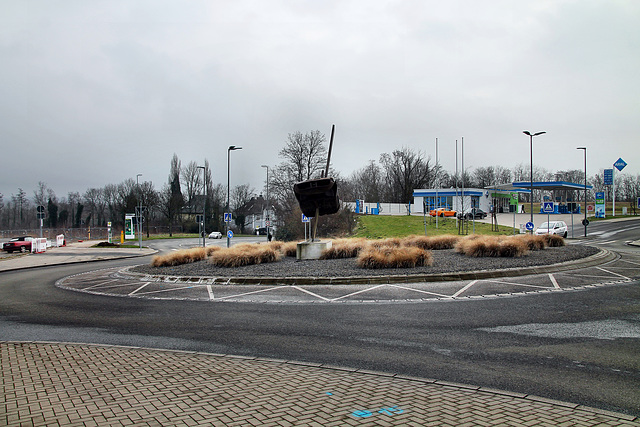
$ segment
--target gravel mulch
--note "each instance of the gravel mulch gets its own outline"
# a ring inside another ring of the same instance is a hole
[[[135,267],[132,271],[140,273],[155,275],[211,277],[346,277],[381,276],[415,274],[431,274],[486,270],[495,270],[555,264],[584,258],[596,254],[599,250],[590,246],[573,245],[556,248],[547,248],[541,251],[533,251],[520,258],[472,258],[457,253],[453,250],[432,251],[434,261],[432,266],[411,268],[369,269],[357,267],[355,258],[332,260],[316,260],[298,261],[294,258],[284,257],[278,262],[232,268],[216,267],[206,261],[202,261],[173,267],[153,267],[149,265]]]

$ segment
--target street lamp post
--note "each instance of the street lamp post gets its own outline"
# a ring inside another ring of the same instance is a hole
[[[266,198],[267,196],[266,203],[266,219],[265,223],[267,236],[267,241],[269,241],[270,234],[269,230],[270,226],[270,220],[269,209],[270,205],[269,194],[269,169],[268,165],[261,165],[261,167],[266,168]]]
[[[142,243],[142,229],[141,231],[142,225],[142,200],[140,188],[139,183],[139,177],[143,175],[142,174],[138,174],[137,173],[136,178],[138,193],[138,212],[136,216],[137,220],[139,239],[139,248],[141,251]]]
[[[204,197],[203,204],[202,227],[202,239],[203,247],[206,247],[206,223],[205,219],[206,211],[206,167],[204,166],[197,166],[198,169],[202,169],[203,171],[203,189]]]
[[[587,218],[587,147],[577,147],[578,150],[584,150],[584,218],[583,222],[584,228],[584,236],[587,237],[587,227],[588,223]]]
[[[541,135],[546,133],[545,131],[539,132],[532,134],[526,130],[522,132],[530,137],[530,222],[533,223],[533,162],[532,147],[532,143],[533,137]],[[533,233],[533,229],[531,232]]]
[[[242,147],[232,145],[228,147],[228,169],[227,192],[227,210],[226,208],[227,213],[230,213],[230,151],[242,149]],[[227,242],[227,248],[230,247],[229,228],[229,223],[227,220],[226,224]]]

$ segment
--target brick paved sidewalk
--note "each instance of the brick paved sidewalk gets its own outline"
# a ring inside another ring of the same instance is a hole
[[[333,367],[302,365],[290,362],[185,352],[162,351],[125,347],[71,344],[0,342],[0,359],[2,373],[0,407],[0,425],[88,425],[108,426],[137,425],[296,426],[354,426],[377,425],[435,426],[520,425],[639,426],[640,420],[633,417],[535,397],[475,388],[421,379],[399,377],[370,372],[344,370]]]

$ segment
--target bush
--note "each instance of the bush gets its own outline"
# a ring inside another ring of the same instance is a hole
[[[413,246],[428,250],[441,250],[452,249],[460,238],[459,236],[450,235],[430,236],[412,235],[403,239],[403,244],[407,246]]]
[[[547,234],[549,235],[544,235],[542,236],[545,242],[548,247],[562,247],[566,245],[564,238],[558,235],[557,235]]]
[[[155,267],[169,266],[173,266],[185,264],[203,260],[207,258],[212,253],[220,250],[222,248],[215,246],[204,248],[200,247],[196,248],[186,249],[170,253],[170,254],[154,256],[152,259],[151,265]]]
[[[237,267],[272,262],[278,261],[283,255],[268,245],[240,244],[224,250],[214,252],[209,259],[212,264],[219,267]]]
[[[532,251],[539,250],[543,250],[546,246],[545,240],[542,236],[527,234],[523,234],[514,237],[517,239],[519,239],[525,243],[528,249]]]
[[[528,250],[526,243],[521,239],[512,237],[482,236],[470,236],[460,240],[456,245],[456,252],[473,257],[519,257],[525,255]]]
[[[363,249],[368,245],[367,240],[363,238],[346,238],[342,239],[332,240],[332,247],[323,251],[320,259],[332,259],[353,258],[357,256],[360,252]]]
[[[420,266],[432,266],[433,260],[430,252],[420,248],[414,247],[395,247],[391,246],[383,247],[370,246],[361,251],[357,259],[357,264],[359,267],[372,269],[385,268],[410,268]]]

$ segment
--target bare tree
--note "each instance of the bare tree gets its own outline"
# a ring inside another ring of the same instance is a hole
[[[191,213],[196,212],[196,195],[202,194],[203,186],[203,182],[197,162],[191,161],[185,167],[180,170],[181,183],[185,190],[185,202]]]
[[[397,203],[411,203],[413,195],[413,190],[417,188],[429,188],[433,182],[435,176],[433,167],[431,167],[429,158],[425,158],[421,152],[405,147],[400,150],[395,150],[390,154],[382,154],[380,158],[380,163],[384,171],[384,177],[387,187],[389,201]]]
[[[370,160],[366,166],[352,173],[348,181],[351,183],[351,191],[354,193],[352,199],[362,199],[374,202],[382,201],[383,187],[384,185],[382,168],[374,161]],[[343,194],[345,193],[341,190]]]

